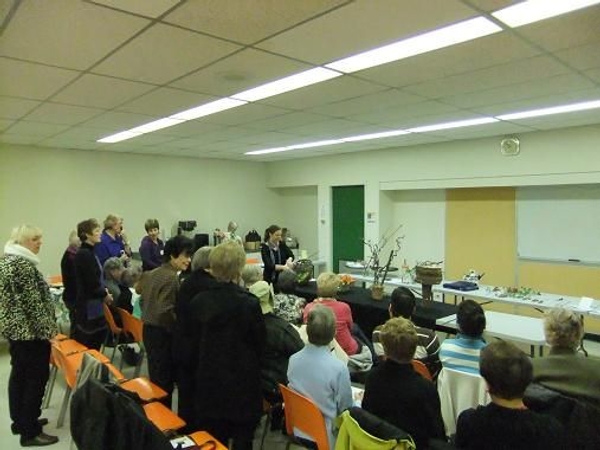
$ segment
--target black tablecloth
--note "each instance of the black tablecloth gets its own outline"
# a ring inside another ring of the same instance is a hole
[[[390,302],[390,298],[387,294],[382,300],[372,300],[370,290],[362,287],[352,286],[349,291],[340,293],[335,297],[339,300],[349,304],[351,308],[354,321],[358,324],[368,337],[370,337],[374,328],[389,319],[389,314],[388,310]],[[457,306],[439,302],[424,302],[418,298],[417,303],[417,307],[412,319],[416,325],[431,329],[436,329],[447,332],[451,330],[436,325],[436,320],[440,318],[456,313]],[[317,297],[316,282],[311,282],[307,285],[296,287],[296,294],[310,301]]]

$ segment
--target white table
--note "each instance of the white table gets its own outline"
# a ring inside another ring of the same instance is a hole
[[[543,349],[546,342],[544,332],[543,319],[491,311],[485,311],[486,325],[485,334],[505,340],[523,343],[530,345],[531,356],[535,356],[535,347],[539,347],[539,355],[543,356]],[[436,325],[439,325],[454,329],[458,329],[456,321],[456,315],[451,315],[436,320]]]

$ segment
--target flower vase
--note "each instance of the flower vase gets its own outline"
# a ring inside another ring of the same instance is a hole
[[[373,284],[371,287],[371,298],[379,301],[383,299],[384,293],[384,286],[380,284]]]

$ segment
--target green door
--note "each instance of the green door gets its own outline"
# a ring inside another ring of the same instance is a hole
[[[341,186],[343,187],[332,187],[332,254],[333,256],[332,267],[335,273],[339,272],[339,260],[348,260],[352,261],[364,259],[364,186]]]

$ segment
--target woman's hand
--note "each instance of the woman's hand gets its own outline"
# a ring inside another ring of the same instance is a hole
[[[293,260],[290,256],[286,261],[286,265],[285,263],[286,269],[293,270],[294,266]]]
[[[107,289],[106,292],[106,296],[104,297],[104,301],[107,305],[111,305],[113,302],[113,298],[112,294],[109,293]]]

